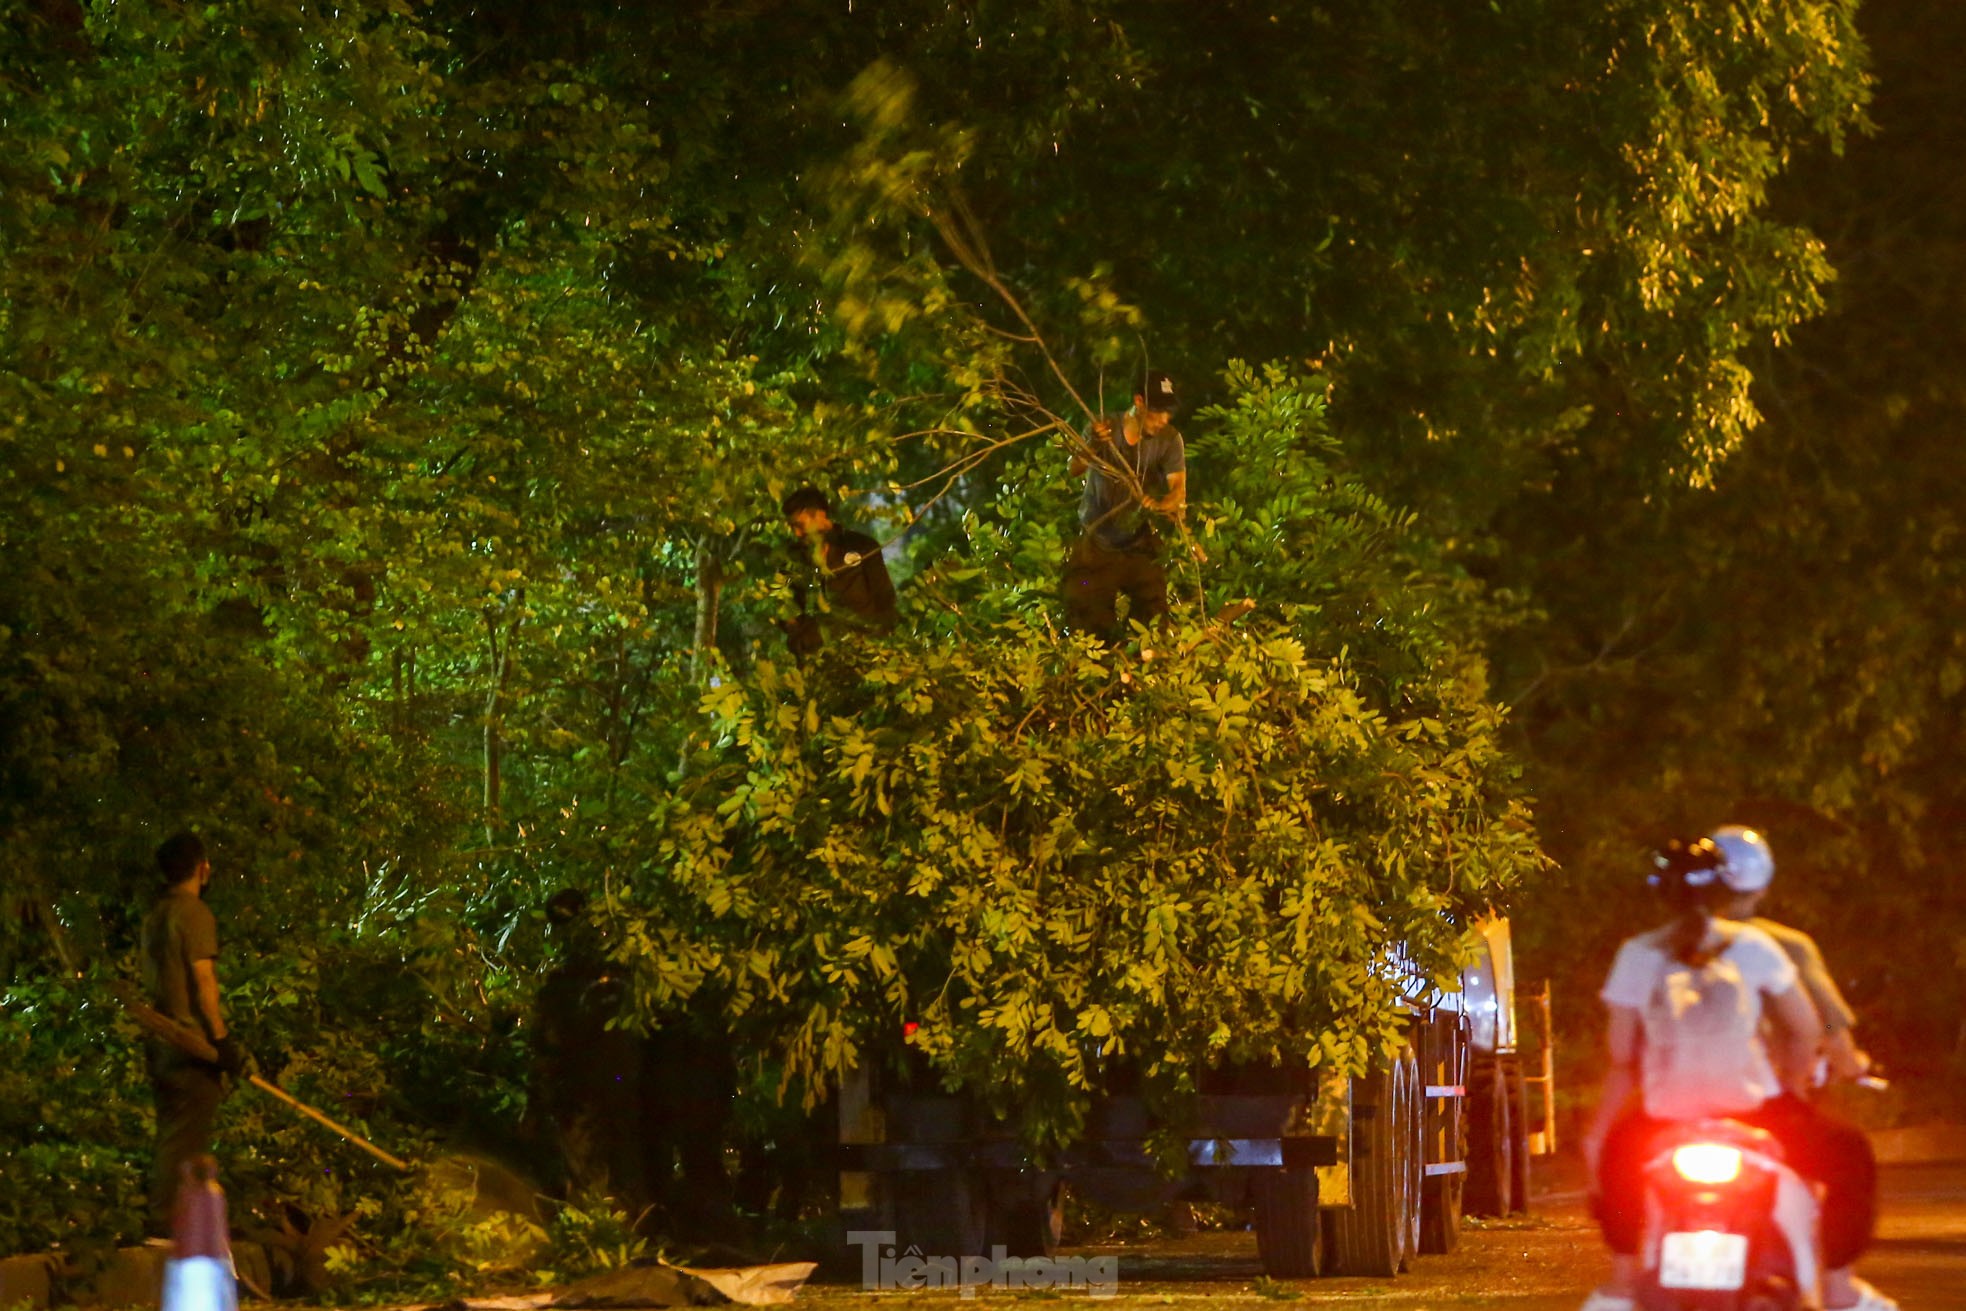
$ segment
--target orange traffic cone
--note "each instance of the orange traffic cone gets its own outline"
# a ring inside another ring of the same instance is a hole
[[[181,1168],[180,1183],[173,1216],[173,1251],[165,1267],[160,1311],[237,1311],[237,1286],[230,1248],[225,1197],[217,1179],[217,1163],[209,1154],[188,1159]]]

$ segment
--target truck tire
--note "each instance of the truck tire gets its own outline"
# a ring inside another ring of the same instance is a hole
[[[987,1254],[988,1205],[984,1180],[977,1171],[962,1169],[937,1169],[933,1170],[896,1171],[886,1176],[898,1251],[905,1252],[912,1247],[924,1257],[957,1257]]]
[[[1267,1276],[1277,1279],[1305,1279],[1318,1277],[1323,1267],[1323,1239],[1319,1208],[1317,1175],[1314,1170],[1281,1168],[1258,1171],[1251,1180],[1258,1251]]]
[[[1423,1184],[1419,1250],[1422,1254],[1435,1255],[1451,1254],[1457,1250],[1462,1227],[1465,1176],[1457,1173],[1425,1179]]]
[[[1425,1099],[1427,1164],[1460,1165],[1461,1171],[1425,1177],[1423,1183],[1419,1250],[1424,1254],[1449,1254],[1457,1250],[1462,1228],[1468,1142],[1466,1086],[1470,1076],[1469,1064],[1472,1052],[1471,1028],[1465,1016],[1457,1016],[1452,1023],[1436,1023],[1423,1056],[1425,1067],[1432,1071],[1425,1081],[1449,1089],[1460,1087],[1463,1094]]]
[[[1353,1081],[1351,1206],[1324,1211],[1325,1266],[1331,1273],[1387,1278],[1405,1268],[1416,1253],[1419,1237],[1423,1118],[1417,1061],[1410,1045],[1390,1067]]]
[[[1530,1209],[1531,1171],[1530,1130],[1526,1087],[1523,1081],[1523,1067],[1519,1059],[1511,1059],[1505,1068],[1510,1118],[1510,1214],[1528,1214]]]
[[[1409,1044],[1403,1065],[1407,1080],[1404,1094],[1399,1101],[1400,1158],[1402,1171],[1400,1221],[1402,1254],[1399,1269],[1404,1272],[1420,1254],[1420,1234],[1423,1206],[1424,1167],[1427,1155],[1425,1081],[1412,1048]]]
[[[989,1210],[987,1246],[1003,1246],[1007,1256],[1025,1259],[1055,1256],[1062,1240],[1064,1216],[1064,1192],[1062,1183],[1051,1180],[1007,1179],[1000,1182],[993,1181]]]
[[[1463,1201],[1466,1214],[1485,1217],[1506,1217],[1514,1208],[1514,1150],[1516,1135],[1504,1057],[1489,1056],[1476,1059],[1468,1088],[1467,1147],[1468,1172]]]

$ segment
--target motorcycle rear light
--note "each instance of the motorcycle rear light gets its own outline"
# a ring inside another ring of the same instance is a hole
[[[1700,1143],[1680,1146],[1672,1154],[1672,1165],[1680,1177],[1692,1183],[1715,1185],[1730,1183],[1740,1175],[1742,1163],[1742,1153],[1738,1149],[1717,1144]]]

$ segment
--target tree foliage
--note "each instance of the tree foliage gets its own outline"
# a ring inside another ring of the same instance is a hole
[[[787,1074],[821,1089],[858,1064],[890,1060],[903,1024],[944,1082],[976,1091],[1039,1142],[1067,1140],[1111,1065],[1124,1061],[1170,1106],[1211,1066],[1236,1061],[1360,1070],[1398,1032],[1399,952],[1424,981],[1456,977],[1467,916],[1504,897],[1537,863],[1536,847],[1453,584],[1412,522],[1331,469],[1317,391],[1280,373],[1236,371],[1237,399],[1207,443],[1217,520],[1207,538],[1238,561],[1258,610],[1235,627],[1194,619],[1115,651],[1059,632],[1031,598],[910,642],[856,644],[805,670],[770,662],[705,694],[706,744],[662,814],[660,847],[617,897],[650,1005],[707,988],[784,1055]],[[972,527],[979,560],[960,596],[1010,583],[1016,513]]]
[[[1644,913],[1631,854],[1663,830],[1750,821],[1767,831],[1779,864],[1769,912],[1814,931],[1862,1019],[1861,1038],[1917,1097],[1949,1105],[1961,1058],[1960,991],[1941,965],[1957,958],[1961,904],[1948,870],[1958,861],[1960,802],[1950,743],[1961,688],[1956,613],[1954,454],[1960,419],[1960,343],[1951,308],[1960,289],[1958,184],[1942,161],[1955,146],[1956,124],[1938,109],[1949,77],[1936,51],[1956,48],[1965,30],[1949,6],[1867,6],[1863,33],[1876,55],[1875,127],[1841,155],[1811,150],[1775,189],[1776,213],[1819,233],[1837,273],[1823,318],[1798,330],[1792,349],[1753,353],[1757,400],[1769,417],[1706,489],[1663,496],[1584,539],[1600,600],[1571,614],[1562,643],[1546,643],[1523,709],[1549,810],[1575,817],[1553,838],[1579,897],[1608,897],[1624,916]],[[1615,928],[1613,920],[1551,952],[1553,961],[1581,985]]]
[[[1863,59],[1848,0],[1133,5],[1104,1],[560,5],[549,22],[518,0],[232,0],[160,7],[36,0],[0,22],[0,761],[9,976],[69,974],[125,952],[155,840],[194,819],[216,845],[230,960],[360,939],[376,974],[416,985],[295,1034],[294,1060],[387,1032],[431,997],[470,1042],[419,1031],[386,1113],[421,1101],[511,1129],[516,1107],[455,1104],[442,1076],[470,1068],[502,1087],[518,1042],[488,1018],[542,966],[531,908],[562,884],[608,891],[650,1023],[692,994],[800,1076],[824,1077],[909,1010],[942,1073],[1029,1104],[1036,1137],[1068,1132],[1088,1036],[1125,1042],[1171,1098],[1210,1053],[1257,1054],[1353,1062],[1382,1034],[1380,953],[1403,936],[1426,972],[1452,957],[1445,912],[1502,894],[1536,860],[1499,740],[1485,651],[1511,696],[1619,623],[1590,546],[1736,448],[1753,418],[1742,354],[1813,312],[1826,271],[1816,239],[1764,203],[1794,153],[1859,121]],[[1080,410],[1109,407],[1150,351],[1223,404],[1195,428],[1192,531],[1210,563],[1180,571],[1181,620],[1123,656],[1060,637],[1049,607],[1073,512],[1058,441]],[[801,672],[779,656],[778,495],[809,481],[895,544],[907,635]],[[1228,630],[1201,618],[1244,594],[1260,609]]]

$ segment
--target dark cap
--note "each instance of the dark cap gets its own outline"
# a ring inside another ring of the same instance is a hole
[[[1148,370],[1144,376],[1141,394],[1145,399],[1147,408],[1155,411],[1174,412],[1178,407],[1178,399],[1174,381],[1167,373],[1157,370]]]
[[[830,516],[832,507],[829,499],[825,494],[815,487],[808,485],[799,488],[785,497],[782,502],[782,513],[788,519],[803,511],[816,510],[825,512]]]

